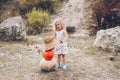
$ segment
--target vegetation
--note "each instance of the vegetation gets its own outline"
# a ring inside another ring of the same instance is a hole
[[[29,11],[31,11],[33,7],[36,7],[38,9],[46,10],[51,13],[54,13],[56,9],[57,10],[62,4],[63,0],[19,0],[20,14],[23,15]]]
[[[29,28],[28,26],[28,34],[34,34],[41,33],[41,32],[44,26],[45,28],[50,21],[49,16],[49,14],[55,13],[56,10],[59,9],[62,4],[62,2],[65,0],[1,0],[0,3],[0,17],[1,15],[0,19],[0,23],[1,22],[9,17],[13,16],[17,16],[20,15],[27,20]]]
[[[49,15],[47,11],[44,11],[40,9],[33,8],[31,12],[30,12],[25,15],[29,18],[27,19],[29,27],[28,33],[30,34],[34,34],[41,33],[43,29],[44,28],[45,28],[50,21]]]
[[[45,28],[50,21],[49,16],[50,13],[55,13],[55,12],[62,4],[63,0],[19,0],[19,7],[20,11],[19,9],[20,14],[24,16],[24,14],[26,18],[27,16],[28,27],[29,25],[27,32],[29,34],[38,34],[42,32],[43,28]]]
[[[93,15],[95,19],[96,17],[96,20],[98,24],[97,24],[100,30],[101,29],[106,29],[117,26],[118,24],[119,26],[118,22],[119,24],[118,19],[119,16],[120,17],[119,15],[118,17],[117,15],[117,8],[119,10],[118,4],[119,6],[120,4],[119,3],[120,1],[118,0],[101,0],[97,1],[93,7]]]

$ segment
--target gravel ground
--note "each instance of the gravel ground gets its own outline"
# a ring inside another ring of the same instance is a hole
[[[24,41],[18,42],[19,41],[13,42],[6,42],[0,41],[0,80],[120,80],[119,75],[120,77],[120,55],[114,55],[114,59],[111,62],[109,59],[110,56],[113,56],[113,53],[109,52],[110,51],[105,51],[95,48],[92,47],[95,37],[80,38],[76,37],[78,38],[69,37],[68,43],[70,44],[68,46],[69,50],[69,54],[67,54],[67,69],[65,70],[61,69],[51,72],[41,72],[39,66],[40,61],[42,58],[41,54],[38,54],[34,48],[35,47],[28,48],[26,45],[28,41],[32,40],[32,38],[33,37],[33,40],[35,40],[33,36],[32,36],[31,35],[30,39]],[[45,37],[47,33],[37,36],[39,37],[37,38],[36,37],[35,45],[40,45],[41,48],[43,48],[43,44],[42,39],[40,41],[36,39],[42,38],[43,38],[44,35]],[[56,54],[55,57],[56,59]]]

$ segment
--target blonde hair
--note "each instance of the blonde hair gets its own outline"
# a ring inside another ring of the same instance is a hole
[[[65,29],[65,25],[62,20],[63,19],[57,19],[54,24],[55,27],[54,28],[56,31],[56,23],[59,22],[60,22],[60,23],[62,27],[62,29]]]

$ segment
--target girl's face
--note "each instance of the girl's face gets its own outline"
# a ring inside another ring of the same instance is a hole
[[[62,24],[60,22],[56,22],[55,27],[56,25],[56,30],[57,30],[59,31],[63,29]]]

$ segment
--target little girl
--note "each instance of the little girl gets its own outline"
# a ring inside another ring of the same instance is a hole
[[[57,20],[55,23],[55,31],[53,37],[56,39],[55,52],[57,55],[57,59],[58,63],[57,64],[57,68],[60,68],[61,66],[61,59],[62,59],[63,70],[64,69],[66,69],[66,61],[65,63],[66,59],[66,54],[68,53],[67,46],[67,41],[68,35],[65,27],[62,21],[61,20]],[[62,57],[63,58],[61,58],[61,57]]]

